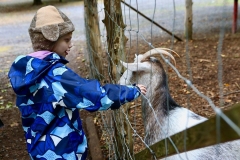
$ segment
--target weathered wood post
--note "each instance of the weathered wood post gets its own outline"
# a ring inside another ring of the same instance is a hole
[[[119,60],[125,60],[125,48],[127,40],[127,38],[124,34],[124,28],[126,27],[123,21],[121,6],[121,0],[104,0],[105,14],[105,18],[103,21],[106,27],[107,35],[108,50],[109,56],[108,58],[110,66],[109,68],[110,78],[112,82],[116,82],[120,77],[120,73],[124,72],[123,71],[123,67],[121,65]],[[117,143],[116,147],[118,151],[116,154],[119,159],[129,159],[129,154],[131,154],[132,156],[133,150],[131,131],[129,126],[126,122],[125,120],[125,116],[119,109],[118,111],[114,111],[113,118],[115,119],[114,124]],[[124,107],[125,112],[126,114],[126,107]],[[126,135],[128,138],[127,142],[126,141]],[[130,131],[130,133],[126,132]],[[126,142],[127,146],[126,148]]]
[[[192,28],[193,22],[192,7],[193,3],[192,0],[185,0],[185,5],[186,9],[185,16],[185,37],[191,40],[192,38]]]
[[[120,78],[120,77],[119,73],[123,72],[123,68],[120,63],[119,60],[123,60],[125,59],[125,55],[124,53],[127,40],[126,36],[124,35],[124,31],[125,25],[123,21],[121,6],[121,0],[104,0],[105,12],[105,18],[103,21],[104,25],[105,24],[107,32],[107,39],[109,56],[110,70],[111,79],[113,82]]]
[[[84,0],[84,8],[85,12],[84,17],[85,21],[86,39],[87,43],[88,55],[90,67],[90,78],[95,78],[99,80],[101,80],[105,77],[101,76],[103,75],[103,67],[101,57],[102,59],[102,48],[100,36],[99,22],[97,6],[97,0]]]
[[[233,20],[232,29],[232,33],[236,33],[237,29],[237,21],[238,17],[237,19],[238,15],[238,0],[234,0],[233,11]]]

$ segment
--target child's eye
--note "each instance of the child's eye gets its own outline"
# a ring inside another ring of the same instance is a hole
[[[70,42],[72,40],[70,39],[65,39],[66,42]]]

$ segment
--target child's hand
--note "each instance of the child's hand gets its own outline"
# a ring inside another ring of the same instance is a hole
[[[141,93],[145,95],[147,90],[145,86],[141,84],[137,84],[136,86],[140,89]]]

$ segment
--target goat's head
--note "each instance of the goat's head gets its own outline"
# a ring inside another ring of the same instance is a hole
[[[166,79],[166,78],[162,76],[166,76],[162,65],[158,59],[155,57],[159,57],[159,56],[165,60],[167,60],[163,55],[170,57],[173,61],[176,66],[176,63],[174,57],[167,51],[169,51],[173,52],[177,54],[177,53],[169,49],[163,48],[155,48],[141,55],[135,56],[134,62],[132,63],[126,63],[121,61],[121,62],[126,69],[126,70],[122,76],[119,81],[120,84],[124,84],[137,83],[142,84],[148,87],[154,88],[158,86],[155,85],[158,85],[163,82],[161,81]]]

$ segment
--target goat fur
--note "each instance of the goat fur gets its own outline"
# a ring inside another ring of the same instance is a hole
[[[135,83],[142,84],[146,86],[147,90],[145,97],[142,97],[142,109],[144,125],[145,135],[145,141],[149,146],[165,138],[198,124],[203,122],[207,120],[207,118],[200,116],[189,110],[185,108],[178,105],[173,99],[170,94],[167,82],[167,76],[162,65],[160,61],[154,57],[156,52],[163,53],[161,48],[157,48],[153,54],[148,56],[140,55],[135,57],[134,63],[129,63],[121,62],[126,69],[119,81],[120,84],[128,84]],[[180,160],[184,159],[195,160],[240,160],[240,140],[236,140],[234,141],[208,147],[186,152],[180,154],[167,157],[167,160]],[[154,111],[154,113],[149,105],[149,101]],[[154,116],[159,117],[157,122]]]

